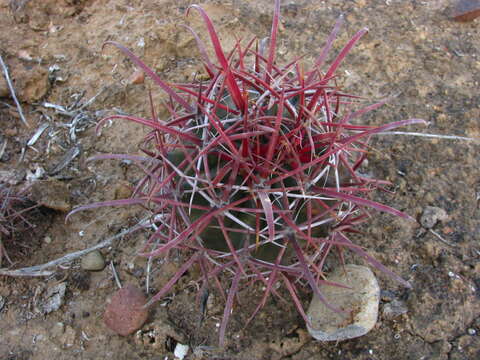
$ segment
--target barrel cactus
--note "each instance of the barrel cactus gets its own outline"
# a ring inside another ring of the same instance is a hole
[[[156,229],[140,254],[147,257],[163,256],[173,249],[184,251],[186,260],[175,275],[147,304],[152,304],[164,296],[181,276],[196,263],[201,268],[203,289],[215,283],[226,299],[223,317],[220,327],[220,343],[224,342],[226,328],[240,284],[263,283],[264,294],[250,319],[261,309],[270,295],[279,296],[277,282],[284,285],[301,315],[308,321],[298,296],[298,287],[305,285],[322,300],[319,284],[325,283],[323,275],[325,259],[332,250],[351,250],[407,286],[406,282],[369,256],[362,248],[353,244],[348,237],[358,224],[367,220],[371,209],[410,219],[408,215],[390,207],[368,199],[370,193],[387,183],[362,175],[358,170],[367,157],[370,136],[402,126],[424,122],[418,119],[403,120],[376,127],[354,124],[353,120],[383,105],[385,101],[358,107],[358,97],[345,92],[336,85],[336,72],[350,50],[368,30],[363,28],[353,36],[330,64],[325,61],[343,20],[339,19],[311,69],[306,72],[298,58],[282,66],[276,62],[276,43],[280,14],[280,1],[276,0],[269,43],[255,39],[243,45],[239,40],[228,53],[223,50],[211,19],[199,5],[192,5],[187,12],[195,10],[203,18],[216,58],[210,58],[201,37],[190,28],[199,48],[207,75],[188,84],[167,83],[128,49],[114,41],[105,43],[119,49],[156,84],[168,94],[169,118],[158,118],[153,103],[150,117],[115,115],[102,120],[97,127],[112,119],[122,119],[142,124],[151,129],[142,147],[143,155],[103,154],[92,159],[127,159],[137,162],[144,171],[144,176],[136,185],[132,198],[82,206],[73,212],[103,206],[142,204],[151,212]],[[332,304],[328,304],[335,311],[339,310]]]

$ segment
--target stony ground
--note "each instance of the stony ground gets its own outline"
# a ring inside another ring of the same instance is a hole
[[[378,194],[377,199],[419,218],[429,205],[447,215],[434,225],[412,225],[385,215],[376,215],[356,240],[378,259],[414,284],[410,291],[377,273],[383,290],[379,322],[367,336],[336,344],[312,341],[293,305],[270,302],[248,329],[241,329],[251,309],[248,300],[238,306],[229,327],[227,348],[217,349],[217,325],[224,309],[222,299],[212,294],[206,319],[199,327],[194,272],[183,277],[170,296],[155,308],[141,331],[125,338],[112,334],[101,321],[105,303],[115,290],[111,267],[99,272],[82,271],[78,260],[53,268],[54,274],[43,278],[0,276],[0,359],[97,359],[109,357],[120,359],[172,359],[176,342],[191,345],[187,359],[480,359],[480,180],[479,141],[384,135],[376,137],[368,171],[395,184],[394,194]],[[85,163],[86,157],[103,152],[136,152],[146,129],[124,122],[113,123],[96,138],[93,126],[101,117],[121,111],[130,114],[146,114],[149,83],[132,84],[133,65],[112,48],[101,50],[105,40],[115,40],[132,49],[163,77],[173,81],[189,81],[201,68],[193,39],[179,24],[186,23],[199,30],[204,29],[198,16],[183,17],[190,1],[84,0],[0,0],[0,55],[5,60],[30,127],[24,127],[4,82],[0,80],[0,150],[0,181],[19,187],[31,182],[35,201],[44,205],[32,215],[37,228],[17,236],[9,249],[14,269],[43,263],[92,246],[138,223],[141,215],[139,209],[101,209],[77,214],[65,223],[65,214],[76,205],[129,196],[128,184],[138,178],[138,169],[126,163],[108,161]],[[414,117],[430,121],[429,128],[410,128],[404,130],[480,139],[480,21],[460,23],[451,20],[452,1],[381,0],[329,1],[282,1],[283,12],[279,44],[281,62],[305,53],[305,63],[311,63],[341,12],[347,20],[334,48],[335,54],[358,29],[366,26],[370,30],[347,59],[338,82],[350,92],[375,100],[396,94],[390,104],[361,120],[372,125]],[[272,1],[251,1],[206,1],[202,3],[216,24],[225,48],[231,47],[236,38],[266,37],[270,29]],[[121,237],[101,251],[113,263],[122,282],[145,286],[146,262],[135,255],[149,234],[140,232]],[[151,292],[159,289],[183,262],[181,253],[168,262],[153,263]],[[49,126],[32,146],[25,145],[43,124]],[[261,288],[245,290],[244,298],[261,296]],[[158,89],[152,89],[156,104],[164,96]],[[303,302],[308,303],[310,294],[303,294]]]

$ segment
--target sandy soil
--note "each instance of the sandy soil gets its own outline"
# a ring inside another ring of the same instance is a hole
[[[187,359],[480,359],[480,187],[478,142],[397,135],[377,136],[368,169],[373,176],[394,182],[395,194],[377,194],[377,199],[419,218],[427,205],[444,209],[449,217],[435,225],[432,232],[386,215],[376,215],[355,241],[415,286],[409,291],[378,272],[383,292],[379,321],[374,329],[364,337],[336,344],[312,341],[293,305],[270,302],[247,329],[242,328],[252,309],[249,300],[239,305],[230,322],[226,349],[217,349],[218,324],[223,312],[223,299],[212,294],[206,319],[200,327],[193,271],[182,278],[171,295],[155,307],[142,331],[127,337],[116,336],[104,326],[102,316],[105,304],[116,288],[110,267],[98,273],[81,270],[79,260],[56,267],[53,276],[36,278],[0,277],[0,359],[174,359],[173,350],[178,342],[191,346]],[[7,64],[31,128],[23,126],[2,79],[0,85],[0,143],[8,142],[0,162],[3,180],[20,187],[37,178],[34,200],[45,205],[32,216],[37,228],[17,237],[10,249],[14,269],[39,264],[94,245],[136,224],[142,215],[139,209],[101,209],[77,214],[65,223],[66,212],[78,205],[128,196],[128,185],[138,177],[139,170],[125,162],[106,161],[85,164],[86,157],[103,152],[136,152],[146,130],[130,123],[116,122],[95,137],[94,124],[105,115],[120,111],[130,114],[147,114],[150,83],[130,84],[135,67],[113,48],[101,49],[105,40],[115,40],[132,49],[166,80],[187,81],[202,69],[192,36],[178,25],[186,22],[202,32],[203,26],[198,16],[183,17],[190,1],[84,0],[0,0],[0,53]],[[326,1],[303,0],[283,2],[279,50],[281,62],[303,53],[307,64],[312,62],[341,12],[347,21],[335,45],[334,54],[359,29],[366,26],[370,31],[348,57],[338,81],[351,92],[373,100],[397,94],[390,104],[365,117],[362,122],[375,125],[413,117],[429,120],[429,128],[412,128],[407,131],[480,138],[480,20],[461,24],[450,20],[451,1],[384,0]],[[207,1],[202,3],[217,26],[224,48],[231,48],[236,38],[268,37],[271,18],[271,0],[249,1]],[[139,232],[122,237],[101,251],[114,264],[121,281],[145,286],[145,260],[135,255],[149,235]],[[170,262],[155,261],[152,270],[151,294],[158,290],[182,264],[182,254],[176,254]],[[50,125],[31,148],[25,145],[43,123]],[[261,288],[245,289],[242,299],[261,297]],[[392,316],[392,304],[400,303],[408,309],[404,315]],[[157,103],[164,95],[154,87],[153,98]],[[58,303],[58,309],[47,306],[52,299]],[[301,295],[306,305],[311,294]],[[89,105],[82,107],[88,99],[97,96]]]

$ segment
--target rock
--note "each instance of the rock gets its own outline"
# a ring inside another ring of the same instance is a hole
[[[43,301],[41,305],[41,311],[45,314],[58,310],[62,306],[64,302],[65,293],[66,289],[66,282],[61,283],[56,285],[52,287],[48,288],[44,297],[43,296]]]
[[[106,263],[104,258],[101,252],[97,250],[96,250],[89,253],[82,257],[81,261],[81,265],[82,269],[90,271],[100,271],[104,269]]]
[[[107,305],[104,317],[104,321],[106,326],[118,334],[124,336],[131,334],[141,328],[147,319],[148,315],[148,309],[143,307],[146,302],[146,298],[142,291],[133,285],[127,284],[113,295],[110,304]]]
[[[439,221],[444,221],[448,219],[448,215],[444,209],[437,207],[431,206],[427,206],[424,210],[422,215],[420,219],[420,222],[423,227],[429,229],[435,226],[435,224]]]
[[[383,306],[383,315],[385,319],[390,320],[391,320],[404,314],[408,312],[408,309],[406,305],[403,301],[396,299],[391,302]]]
[[[70,197],[70,193],[66,185],[62,182],[58,180],[51,179],[44,181],[37,181],[32,184],[31,188],[32,200],[42,206],[55,210],[63,212],[67,212],[71,210]]]
[[[20,100],[27,103],[35,103],[44,97],[48,92],[50,85],[48,77],[48,70],[40,66],[35,66],[29,69],[18,67],[17,69],[13,69],[14,84],[17,95]]]
[[[480,16],[480,0],[459,0],[456,5],[453,17],[455,21],[461,22],[465,22],[472,21],[476,18]]]
[[[175,359],[182,360],[184,359],[188,352],[190,346],[178,343],[177,344],[174,351],[174,353]]]
[[[339,283],[350,287],[352,289],[347,289],[331,286],[321,286],[320,290],[328,303],[336,307],[346,311],[341,313],[335,312],[328,308],[315,295],[306,314],[311,322],[311,326],[307,324],[307,328],[311,336],[320,341],[339,341],[353,338],[361,336],[365,334],[373,328],[377,320],[379,300],[380,300],[380,289],[377,281],[373,273],[368,267],[349,264],[345,268],[341,267],[328,276],[328,281]]]

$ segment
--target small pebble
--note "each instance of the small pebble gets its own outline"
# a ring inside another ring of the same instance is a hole
[[[58,284],[47,289],[45,294],[43,297],[40,308],[43,313],[47,314],[57,310],[64,304],[65,299],[66,285],[66,281]]]
[[[146,303],[146,298],[143,292],[135,286],[130,284],[127,284],[113,295],[110,304],[107,305],[104,317],[104,321],[106,326],[118,334],[124,336],[131,334],[141,328],[148,318],[148,309],[143,307]]]
[[[472,335],[470,336],[476,335],[476,330],[472,328],[469,328],[467,331],[469,335]]]
[[[433,228],[438,221],[444,221],[448,219],[448,215],[444,209],[437,207],[431,206],[427,206],[424,210],[422,215],[420,219],[420,223],[424,228],[429,229]]]
[[[174,351],[174,355],[176,359],[183,360],[186,355],[187,355],[189,348],[189,347],[190,346],[178,343],[177,344]]]
[[[82,257],[81,264],[82,269],[90,271],[99,271],[103,270],[106,264],[105,260],[101,252],[97,250],[96,250],[89,253]]]
[[[396,299],[393,300],[393,301],[383,306],[383,315],[385,319],[391,320],[400,316],[408,312],[408,309],[406,305],[403,301]]]

